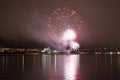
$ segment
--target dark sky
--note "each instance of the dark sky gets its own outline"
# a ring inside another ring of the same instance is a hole
[[[55,9],[61,7],[68,7],[73,9],[77,11],[79,15],[83,18],[83,21],[86,26],[85,26],[81,28],[82,34],[81,38],[79,40],[83,46],[88,47],[120,47],[120,4],[119,0],[0,0],[0,46],[17,47],[38,47],[44,43],[48,42],[47,41],[45,36],[43,36],[43,34],[45,35],[46,34],[47,18],[50,13]]]

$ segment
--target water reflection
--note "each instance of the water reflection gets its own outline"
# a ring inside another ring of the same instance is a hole
[[[5,78],[7,79],[5,80],[113,80],[113,77],[115,77],[115,79],[119,77],[118,75],[120,74],[120,55],[116,55],[113,53],[106,53],[106,54],[88,55],[0,55],[0,77]],[[118,79],[119,80],[120,78]]]
[[[52,66],[51,65],[51,55],[42,55],[42,67],[44,68]]]
[[[2,60],[2,69],[5,70],[3,69],[7,67],[8,60],[8,57],[7,56],[3,56],[1,62]]]
[[[22,55],[22,71],[24,75],[24,55]]]
[[[76,80],[77,78],[77,70],[80,65],[79,66],[79,61],[80,55],[70,55],[70,56],[65,58],[64,63],[64,74],[65,80]]]
[[[120,70],[120,55],[118,55],[118,67],[117,65],[119,72]]]

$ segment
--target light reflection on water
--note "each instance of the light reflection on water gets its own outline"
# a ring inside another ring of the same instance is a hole
[[[64,63],[64,74],[65,80],[76,80],[77,72],[77,70],[79,66],[79,61],[80,55],[70,55],[70,56],[65,58]]]
[[[120,70],[120,56],[119,54],[117,60],[118,58],[118,65],[117,65],[119,72]]]
[[[111,54],[97,55],[82,55],[77,54],[73,55],[0,55],[0,79],[13,80],[114,80],[112,79],[119,80],[120,78],[119,79],[120,70],[120,55]]]

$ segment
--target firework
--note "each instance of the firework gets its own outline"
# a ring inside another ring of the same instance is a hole
[[[48,32],[49,36],[53,39],[51,40],[55,40],[52,42],[56,42],[57,46],[60,46],[64,48],[69,45],[71,45],[69,46],[73,49],[79,48],[79,44],[76,44],[78,43],[74,40],[77,38],[77,33],[78,35],[80,31],[79,31],[82,25],[82,23],[81,18],[75,10],[64,7],[65,8],[60,8],[56,9],[49,15],[48,20]]]
[[[73,41],[73,43],[72,41],[70,45],[71,49],[76,50],[81,46],[76,42]]]
[[[78,29],[79,31],[82,24],[81,18],[80,17],[75,10],[64,7],[65,8],[59,8],[53,11],[48,18],[48,29],[49,27],[48,32],[53,34],[53,36],[61,36],[64,30],[67,29],[73,29],[77,32],[79,32]]]
[[[73,30],[69,29],[68,29],[64,32],[63,36],[63,40],[67,41],[68,40],[74,40],[76,38],[76,34]]]

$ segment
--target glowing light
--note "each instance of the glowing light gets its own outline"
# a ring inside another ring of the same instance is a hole
[[[69,45],[71,50],[76,50],[80,47],[78,43],[75,41],[76,37],[76,33],[71,29],[67,29],[64,33],[63,35],[63,39],[66,44]]]
[[[70,47],[74,50],[78,49],[80,47],[78,43],[76,42],[71,42]]]
[[[63,37],[63,39],[66,40],[74,40],[76,37],[76,35],[74,31],[70,29],[68,29],[64,32]]]
[[[117,54],[120,54],[120,52],[117,52]]]
[[[70,46],[71,45],[71,49],[75,49],[79,48],[79,46],[76,42],[75,44],[73,43],[71,44],[71,42],[75,41],[77,37],[78,36],[76,35],[81,33],[80,29],[81,31],[81,28],[83,25],[82,17],[80,16],[79,15],[74,9],[72,9],[65,7],[61,7],[63,8],[58,8],[54,10],[49,14],[48,19],[48,24],[47,22],[48,27],[47,32],[50,39],[48,39],[52,41],[50,42],[54,42],[49,45],[53,47],[57,50],[65,50],[67,46]],[[53,44],[54,43],[56,44]]]
[[[79,60],[80,56],[78,55],[72,55],[70,56],[65,59],[64,66],[64,77],[65,79],[63,80],[76,80],[77,70],[79,62]]]
[[[73,29],[77,32],[75,33],[79,33],[81,31],[79,31],[82,25],[83,25],[83,21],[80,19],[82,19],[80,15],[79,17],[79,14],[73,9],[72,9],[65,7],[61,7],[63,8],[58,8],[53,11],[52,12],[48,17],[48,31],[47,31],[49,36],[51,36],[52,33],[53,38],[57,37],[58,38],[60,36],[62,36],[62,32],[66,29],[72,28]]]
[[[112,53],[114,52],[110,52],[110,55],[114,54]]]

